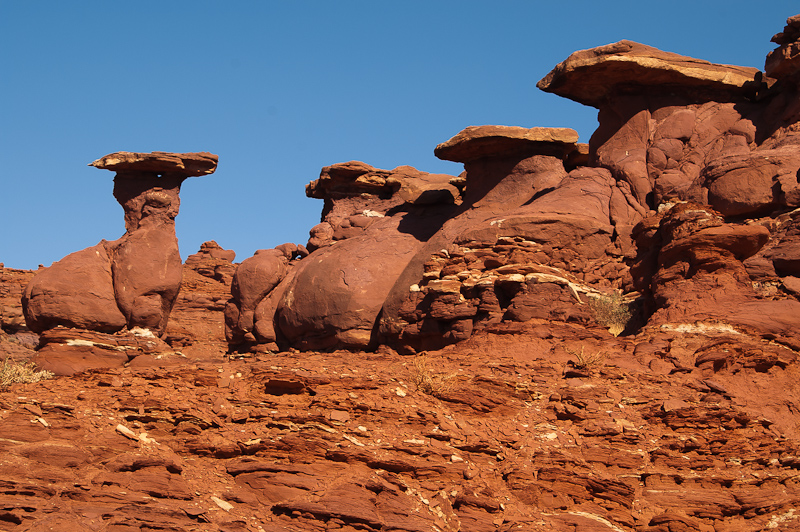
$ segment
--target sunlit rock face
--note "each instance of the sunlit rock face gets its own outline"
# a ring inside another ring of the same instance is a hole
[[[325,200],[321,223],[312,228],[305,253],[263,252],[242,264],[226,316],[231,348],[362,349],[385,343],[405,352],[433,349],[469,338],[481,330],[517,331],[536,321],[606,327],[590,303],[611,295],[635,309],[636,319],[611,327],[616,335],[682,320],[718,320],[764,335],[793,341],[800,266],[796,209],[800,206],[800,108],[798,102],[798,46],[800,18],[793,17],[773,40],[780,46],[767,57],[766,74],[755,68],[716,64],[625,40],[573,53],[540,81],[538,88],[598,108],[598,127],[587,144],[578,144],[578,134],[572,129],[491,125],[469,126],[435,148],[436,157],[465,164],[459,177],[426,174],[406,166],[384,171],[356,161],[323,168],[320,178],[307,186],[307,196]]]

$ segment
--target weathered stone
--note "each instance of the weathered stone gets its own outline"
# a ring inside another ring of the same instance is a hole
[[[667,92],[675,90],[691,94],[702,94],[705,98],[720,101],[743,97],[755,83],[759,69],[716,64],[668,52],[631,41],[624,40],[619,42],[573,53],[536,84],[539,88],[590,106],[599,107],[613,94],[648,91]]]
[[[536,155],[548,155],[564,158],[577,149],[578,133],[571,129],[538,127],[532,128],[487,125],[468,127],[447,141],[436,146],[434,153],[440,159],[458,162],[469,162],[488,157],[502,158],[516,156],[524,158]]]
[[[51,266],[39,272],[28,284],[22,299],[23,308],[28,326],[33,332],[40,332],[59,326],[73,327],[108,332],[118,331],[126,326],[127,320],[117,305],[113,282],[111,265],[106,246],[102,243],[95,246],[71,254]]]
[[[216,169],[218,161],[218,156],[207,152],[187,153],[153,152],[149,153],[127,152],[115,152],[92,162],[88,166],[119,172],[129,172],[163,174],[167,174],[184,177],[192,177],[212,174]]]

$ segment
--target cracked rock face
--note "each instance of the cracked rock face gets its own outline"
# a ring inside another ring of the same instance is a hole
[[[180,205],[179,193],[181,184],[187,177],[212,174],[217,165],[217,156],[207,153],[192,153],[182,154],[161,152],[145,153],[118,152],[94,161],[90,166],[116,171],[114,182],[114,196],[124,209],[126,233],[116,241],[103,241],[94,247],[71,254],[35,276],[29,284],[23,297],[24,314],[29,328],[38,333],[60,325],[102,332],[113,332],[128,328],[141,327],[160,335],[165,331],[169,314],[177,296],[181,281],[181,264],[174,224]]]

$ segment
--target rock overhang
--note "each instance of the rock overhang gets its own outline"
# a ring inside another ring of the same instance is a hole
[[[754,93],[761,83],[761,74],[757,68],[719,64],[663,51],[653,47],[627,40],[574,52],[537,83],[539,89],[597,108],[611,96],[619,92],[637,92],[650,91],[669,92],[677,87],[685,94],[692,90],[720,100],[743,99]]]
[[[480,159],[490,157],[496,158],[518,156],[523,158],[535,155],[546,155],[555,156],[563,159],[577,149],[578,133],[571,128],[559,128],[541,127],[527,128],[515,126],[485,125],[481,126],[469,126],[447,141],[436,146],[434,153],[439,159],[456,162],[467,163]]]
[[[121,173],[134,173],[165,174],[187,178],[212,174],[216,170],[219,156],[206,152],[175,153],[158,151],[147,153],[121,151],[109,154],[88,164],[99,169],[104,169]]]

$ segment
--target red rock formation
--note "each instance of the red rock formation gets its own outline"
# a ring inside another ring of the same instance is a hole
[[[798,139],[794,133],[800,112],[791,102],[799,94],[790,72],[797,21],[790,19],[768,64],[782,64],[779,84],[752,68],[713,64],[626,41],[574,53],[538,83],[540,88],[599,108],[599,127],[585,150],[576,144],[577,135],[570,129],[471,126],[434,150],[438,157],[465,163],[465,172],[457,179],[418,179],[397,169],[389,173],[355,161],[323,169],[320,179],[307,186],[307,195],[325,199],[322,223],[312,229],[308,247],[312,252],[269,298],[272,282],[256,294],[238,327],[229,326],[231,342],[309,349],[376,346],[377,340],[410,351],[434,348],[468,338],[477,331],[539,319],[609,325],[598,308],[617,300],[623,314],[635,306],[641,314],[628,322],[611,325],[616,333],[683,320],[721,320],[789,341],[792,319],[757,320],[756,316],[793,313],[796,266],[794,229],[767,221],[800,206]],[[756,268],[771,279],[791,278],[768,300],[750,284]],[[431,208],[419,209],[420,197],[444,198],[430,221]],[[704,212],[697,228],[680,213]],[[700,207],[677,207],[658,225],[669,206],[688,201]],[[413,223],[434,229],[424,234],[407,230]],[[411,186],[430,182],[433,188],[421,194]],[[712,305],[692,296],[717,294]]]
[[[255,342],[270,349],[277,349],[278,345],[315,349],[343,346],[358,348],[376,345],[375,324],[389,290],[421,245],[451,213],[460,199],[459,179],[452,176],[423,173],[405,165],[387,172],[356,161],[323,168],[319,179],[307,185],[307,195],[325,200],[322,223],[312,229],[308,247],[313,253],[294,264],[288,261],[295,257],[304,257],[307,253],[303,246],[261,252],[243,262],[234,280],[233,300],[226,310],[227,335],[232,344],[248,346]]]
[[[209,242],[185,264],[181,291],[163,341],[143,330],[136,336],[57,328],[42,333],[41,342],[67,371],[93,367],[95,371],[0,392],[0,529],[239,530],[493,531],[497,530],[637,532],[795,530],[800,526],[798,373],[800,366],[800,232],[796,44],[800,27],[792,16],[766,64],[774,80],[747,69],[706,63],[627,42],[575,53],[542,82],[549,89],[599,107],[600,125],[587,150],[570,130],[472,126],[436,148],[437,155],[466,164],[460,177],[429,175],[404,166],[388,172],[355,161],[327,167],[306,192],[325,201],[322,222],[312,230],[308,248],[286,244],[244,260],[231,277],[233,254]],[[175,205],[159,194],[132,210],[136,228]],[[0,349],[26,351],[12,308]],[[26,274],[15,271],[0,278],[0,295],[13,294]],[[241,350],[224,359],[223,313],[229,347]],[[319,353],[342,347],[372,351]]]
[[[202,244],[198,253],[188,256],[184,264],[201,275],[208,277],[228,285],[232,283],[233,275],[235,271],[233,264],[236,255],[233,250],[225,250],[214,241],[209,241]]]
[[[125,211],[126,234],[118,240],[111,242],[103,241],[98,245],[72,254],[42,271],[30,281],[22,300],[26,321],[32,331],[41,332],[60,326],[108,333],[128,329],[141,328],[150,330],[161,336],[166,329],[167,321],[180,287],[182,270],[174,224],[180,206],[179,193],[181,183],[188,177],[211,174],[216,168],[217,156],[206,153],[179,154],[156,152],[150,154],[118,152],[95,161],[90,165],[103,169],[115,170],[114,195]],[[45,366],[51,348],[47,348],[37,356],[39,363]]]

